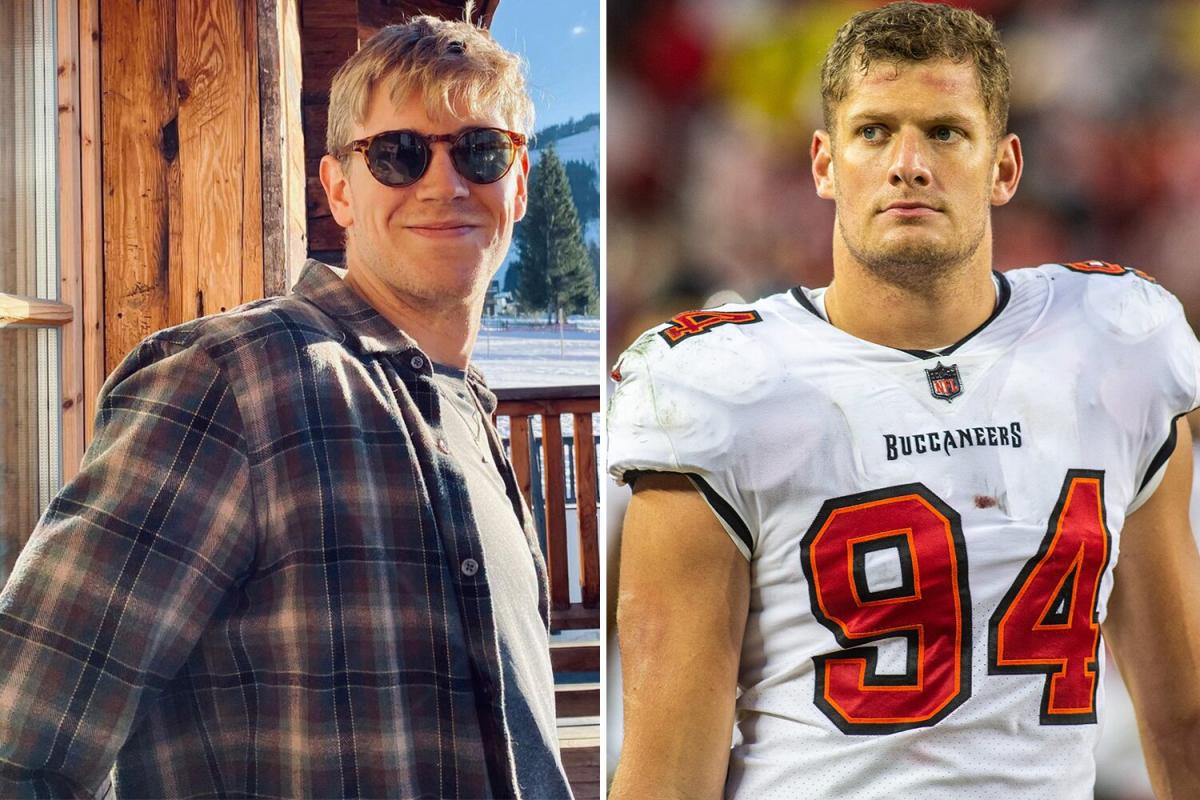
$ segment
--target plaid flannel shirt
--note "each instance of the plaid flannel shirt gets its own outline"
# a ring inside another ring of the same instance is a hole
[[[429,358],[323,265],[309,261],[293,293],[153,334],[125,359],[102,389],[95,437],[77,477],[51,502],[0,597],[0,796],[88,796],[113,772],[117,794],[136,797],[513,797],[513,750],[507,740],[487,571],[460,469],[448,458]],[[527,535],[540,586],[542,620],[547,621],[546,567],[497,433],[488,425],[491,444]],[[495,399],[474,371],[469,380],[485,412],[495,409]]]

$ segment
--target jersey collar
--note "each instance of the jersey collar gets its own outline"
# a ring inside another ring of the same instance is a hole
[[[936,351],[916,349],[890,348],[910,355],[922,360],[949,356],[990,325],[1006,308],[1011,298],[1012,292],[1011,284],[1004,274],[997,271],[992,271],[997,287],[997,299],[992,312],[984,322],[953,344]],[[791,288],[791,293],[800,305],[827,324],[831,323],[820,313],[801,286]]]

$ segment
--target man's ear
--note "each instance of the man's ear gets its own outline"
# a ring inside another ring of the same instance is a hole
[[[348,177],[343,170],[341,161],[328,154],[322,157],[319,166],[319,177],[325,192],[332,215],[339,226],[347,229],[353,224],[352,195]]]
[[[527,148],[522,147],[519,152],[518,160],[514,167],[518,170],[516,194],[514,201],[514,222],[520,221],[526,213],[528,202],[528,177],[530,168]]]
[[[1006,134],[997,145],[996,161],[990,199],[993,206],[1006,205],[1016,192],[1023,169],[1023,159],[1020,140],[1015,134]]]
[[[824,199],[835,199],[835,176],[832,155],[832,138],[829,132],[822,130],[815,130],[810,151],[812,163],[812,173],[818,196]]]

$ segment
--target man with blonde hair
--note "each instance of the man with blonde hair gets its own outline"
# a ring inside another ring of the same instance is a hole
[[[1095,260],[993,272],[990,208],[1009,202],[1024,166],[1019,139],[1007,130],[1009,67],[993,25],[971,12],[939,4],[900,2],[858,13],[839,30],[821,71],[826,124],[812,136],[812,171],[818,196],[834,201],[833,284],[680,315],[643,335],[618,361],[608,418],[610,470],[635,486],[623,532],[618,616],[625,691],[625,741],[611,796],[825,800],[1004,798],[1078,800],[1092,798],[1107,640],[1135,701],[1149,773],[1161,797],[1200,797],[1200,559],[1187,525],[1191,446],[1181,415],[1200,405],[1200,347],[1176,300],[1142,272]]]
[[[117,795],[136,797],[570,797],[557,749],[544,568],[535,533],[491,418],[496,401],[469,362],[486,291],[525,209],[531,108],[519,60],[470,23],[422,17],[381,30],[339,70],[331,90],[328,147],[320,172],[334,218],[346,229],[346,273],[310,260],[290,297],[268,299],[151,335],[112,374],[102,391],[95,437],[78,477],[52,502],[0,598],[0,796],[79,796],[95,792],[112,770]]]

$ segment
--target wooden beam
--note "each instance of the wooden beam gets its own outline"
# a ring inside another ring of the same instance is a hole
[[[79,69],[81,232],[81,250],[83,362],[84,428],[85,448],[92,440],[97,397],[107,374],[104,335],[104,250],[100,138],[101,134],[100,21],[99,14],[101,0],[79,0]]]
[[[600,621],[599,608],[588,608],[580,604],[574,603],[564,609],[554,609],[551,614],[551,632],[555,633],[565,630],[596,629],[600,628]]]
[[[15,326],[43,327],[50,326],[65,326],[73,320],[74,316],[72,305],[28,296],[5,293],[0,293],[0,328]]]
[[[524,498],[527,506],[532,507],[532,482],[530,464],[531,459],[530,446],[530,432],[529,417],[515,415],[510,418],[510,443],[511,459],[518,487]]]
[[[600,668],[600,644],[598,639],[590,641],[552,641],[550,645],[552,668],[554,672],[598,672]]]
[[[353,28],[356,20],[356,4],[347,0],[303,0],[301,11],[301,25],[303,29],[324,28]]]
[[[301,81],[302,65],[300,53],[299,10],[297,0],[258,0],[259,97],[261,110],[262,188],[263,295],[282,295],[290,288],[307,254],[304,184],[305,180],[305,158],[308,148],[301,117]]]
[[[242,49],[246,56],[242,74],[244,111],[241,126],[245,147],[242,155],[243,169],[241,222],[242,234],[240,259],[241,271],[239,289],[234,305],[262,298],[264,294],[263,237],[263,193],[261,105],[258,22],[257,3],[240,1],[235,5],[242,9]]]
[[[84,320],[81,311],[83,300],[83,245],[82,241],[81,146],[80,23],[78,5],[74,0],[57,0],[58,170],[58,214],[60,279],[58,291],[60,302],[72,309],[72,319],[61,330],[60,406],[61,410],[61,468],[63,481],[69,481],[77,472],[85,450],[86,408],[84,401],[85,381]]]
[[[591,413],[598,410],[598,400],[588,399],[572,399],[542,401],[522,401],[500,400],[498,406],[498,415],[530,415],[570,413]]]
[[[567,684],[555,684],[556,716],[563,717],[595,716],[599,714],[600,704],[600,683]]]
[[[575,800],[597,800],[601,797],[600,734],[600,726],[597,722],[592,740],[564,738],[560,727],[560,748],[563,767],[568,777]]]
[[[551,609],[565,609],[570,605],[568,580],[569,576],[566,533],[565,500],[565,474],[561,430],[561,420],[557,414],[549,414],[543,417],[543,465],[546,531],[546,557],[550,588]]]
[[[179,191],[170,198],[171,206],[181,208],[179,254],[171,253],[172,324],[235,307],[242,302],[246,263],[261,276],[261,212],[252,210],[261,201],[258,182],[257,74],[251,92],[250,72],[255,72],[255,47],[247,54],[244,5],[236,0],[178,0],[177,48],[178,158],[162,155],[179,167]],[[247,104],[255,107],[248,120]]]
[[[305,137],[302,114],[302,82],[303,62],[300,37],[299,0],[281,0],[284,11],[280,24],[280,33],[283,43],[281,55],[283,65],[285,153],[285,214],[287,229],[287,279],[283,289],[284,293],[297,281],[307,255],[307,220],[305,204]]]
[[[100,0],[101,104],[105,321],[105,372],[111,371],[141,339],[169,323],[170,234],[167,166],[178,157],[179,133],[176,115],[175,0]]]
[[[301,31],[303,50],[303,94],[314,102],[323,99],[326,103],[332,77],[337,70],[358,48],[358,40],[352,16],[349,21],[338,27],[305,28]],[[308,2],[305,2],[305,14],[307,18]],[[342,4],[353,8],[352,4],[342,2]]]
[[[283,47],[281,26],[283,8],[278,0],[258,0],[258,53],[258,93],[259,115],[263,123],[263,294],[282,295],[287,283],[287,199],[283,191],[287,146],[287,135],[283,122]]]
[[[598,748],[601,735],[600,715],[588,715],[586,716],[566,716],[556,718],[556,726],[561,750],[591,747]]]
[[[493,390],[500,402],[518,400],[544,401],[549,400],[573,400],[588,399],[592,400],[592,411],[598,411],[600,397],[599,382],[590,384],[559,386],[505,387]]]
[[[581,597],[583,605],[590,607],[598,607],[600,594],[600,556],[598,540],[597,509],[596,497],[597,471],[596,456],[591,413],[577,413],[573,415],[576,488],[576,498],[579,538]]]

